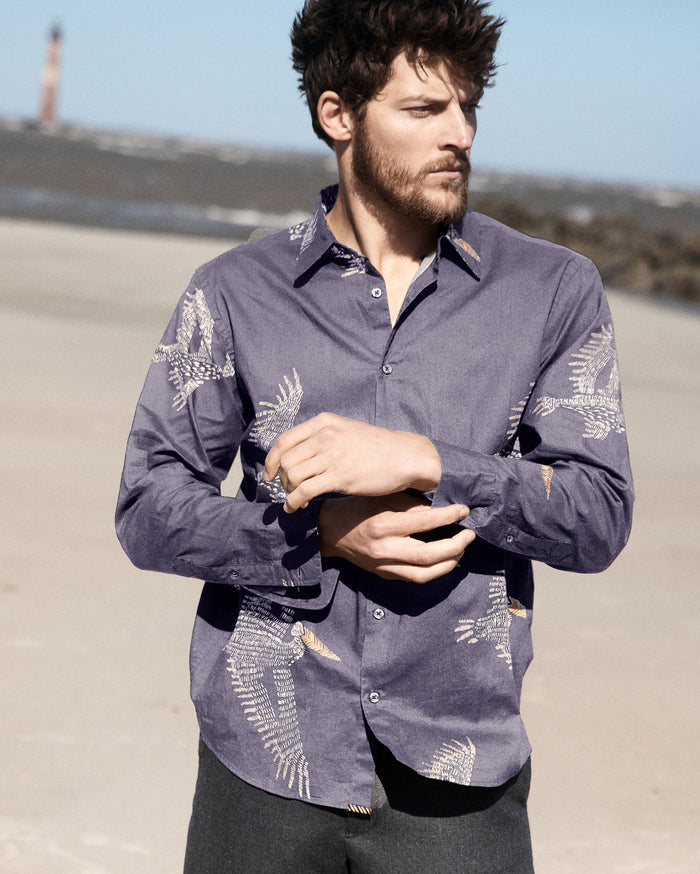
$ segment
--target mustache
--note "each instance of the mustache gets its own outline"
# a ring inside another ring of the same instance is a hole
[[[471,171],[471,163],[468,157],[464,156],[459,158],[454,157],[437,163],[427,168],[425,173],[440,172],[457,172],[469,174]]]

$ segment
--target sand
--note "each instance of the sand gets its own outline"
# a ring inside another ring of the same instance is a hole
[[[125,441],[145,370],[171,310],[196,266],[230,246],[230,241],[115,232],[0,219],[0,327],[2,347],[2,565],[0,569],[0,669],[3,679],[0,713],[0,872],[43,874],[171,874],[180,870],[196,768],[196,724],[188,696],[187,651],[199,586],[195,581],[137,571],[116,543],[112,521]],[[699,460],[700,315],[617,293],[611,295],[620,351],[625,407],[638,495],[634,529],[627,549],[607,573],[579,576],[536,567],[535,660],[525,682],[523,709],[534,749],[531,814],[537,874],[690,874],[700,869],[697,730],[700,697],[697,677],[698,637],[694,606],[700,556],[696,502]]]

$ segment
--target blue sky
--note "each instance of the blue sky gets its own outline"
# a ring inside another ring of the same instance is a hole
[[[473,162],[476,167],[610,181],[665,185],[700,190],[700,4],[695,0],[586,0],[493,0],[492,9],[508,19],[497,56],[501,67],[495,85],[483,98]],[[306,150],[325,149],[314,136],[289,63],[288,30],[301,0],[202,0],[197,5],[138,0],[103,3],[98,0],[33,0],[27,3],[0,1],[0,116],[32,117],[36,114],[47,34],[55,21],[65,32],[59,107],[60,120],[94,126]]]

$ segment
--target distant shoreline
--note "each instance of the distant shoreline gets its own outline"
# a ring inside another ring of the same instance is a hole
[[[328,149],[306,150],[202,139],[192,137],[152,133],[142,131],[93,128],[71,123],[60,124],[51,129],[43,129],[35,120],[0,116],[0,131],[37,135],[50,139],[97,144],[102,151],[126,154],[143,158],[163,157],[181,161],[183,156],[211,158],[240,165],[251,160],[292,164],[309,162],[326,165],[333,173],[335,164],[332,154]],[[612,192],[634,192],[666,206],[669,198],[674,201],[692,201],[697,205],[700,200],[700,188],[660,182],[637,182],[629,180],[609,180],[571,175],[549,175],[541,173],[481,167],[476,167],[476,174],[491,182],[520,180],[525,183],[546,187],[561,186],[572,189],[595,188]]]
[[[258,227],[281,229],[311,216],[319,189],[337,180],[332,156],[263,149],[127,133],[123,134],[72,127],[43,132],[30,123],[0,121],[0,215],[108,228],[245,239]],[[533,236],[553,240],[592,257],[609,285],[700,304],[700,192],[676,190],[661,186],[634,186],[476,171],[471,182],[471,206]]]

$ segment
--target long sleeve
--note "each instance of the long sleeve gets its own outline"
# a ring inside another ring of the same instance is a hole
[[[397,319],[391,320],[383,278],[368,260],[334,240],[324,216],[337,192],[324,191],[311,221],[232,249],[198,271],[153,357],[129,441],[117,516],[118,535],[136,565],[205,580],[190,648],[191,689],[203,740],[229,770],[267,792],[346,810],[371,804],[375,739],[413,771],[466,785],[501,786],[521,769],[531,752],[520,714],[521,680],[532,657],[533,576],[529,558],[580,571],[599,571],[617,554],[629,532],[632,491],[610,314],[596,269],[585,258],[554,244],[532,239],[470,210],[440,240],[434,257],[414,279]],[[432,496],[435,504],[468,503],[478,540],[453,571],[422,587],[379,578],[344,561],[320,563],[315,507],[284,515],[282,482],[263,480],[264,458],[281,434],[323,412],[425,436],[434,442],[442,461],[442,476]],[[244,478],[237,498],[221,497],[220,488],[239,449]]]
[[[540,560],[563,569],[584,572],[600,572],[612,562],[626,542],[631,524],[633,490],[621,403],[619,375],[611,316],[597,271],[591,263],[581,258],[565,275],[553,303],[543,337],[539,372],[534,376],[529,397],[515,414],[508,441],[498,455],[487,456],[436,440],[444,471],[433,501],[437,506],[462,501],[473,509],[466,523],[482,540],[526,558]]]
[[[292,588],[319,586],[321,575],[315,508],[287,516],[279,504],[255,501],[255,493],[224,498],[219,492],[247,428],[245,401],[238,389],[233,336],[228,321],[218,312],[216,295],[200,289],[195,275],[155,352],[138,405],[128,443],[116,517],[117,534],[126,553],[139,568],[264,590],[272,596],[285,594]]]

